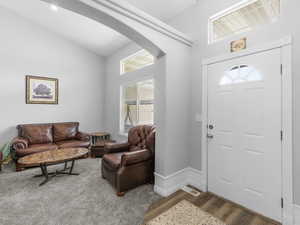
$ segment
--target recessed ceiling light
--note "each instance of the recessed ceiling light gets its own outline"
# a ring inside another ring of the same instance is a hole
[[[56,11],[58,11],[58,9],[57,5],[51,4],[50,6],[51,10]]]

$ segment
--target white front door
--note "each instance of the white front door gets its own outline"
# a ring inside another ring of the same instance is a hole
[[[213,64],[208,67],[208,190],[216,194],[275,220],[281,221],[281,94],[281,75],[280,71],[281,59],[280,49],[276,49]]]

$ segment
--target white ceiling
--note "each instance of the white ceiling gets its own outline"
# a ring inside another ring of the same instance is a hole
[[[65,9],[59,8],[57,12],[50,9],[50,5],[39,0],[0,0],[0,6],[3,6],[32,21],[39,24],[56,33],[100,55],[105,56],[110,55],[117,50],[130,42],[130,40],[117,32],[95,21]]]
[[[0,5],[15,12],[16,13],[34,22],[39,24],[48,29],[100,55],[104,56],[108,56],[115,52],[122,47],[128,44],[130,40],[119,33],[99,23],[70,11],[60,8],[56,12],[50,9],[50,5],[39,0],[0,0]],[[198,0],[126,0],[130,3],[151,15],[162,20],[166,20],[175,16],[185,9],[193,5]]]
[[[176,16],[182,12],[186,9],[192,6],[198,2],[198,0],[124,0],[131,4],[149,14],[163,21],[166,21]]]

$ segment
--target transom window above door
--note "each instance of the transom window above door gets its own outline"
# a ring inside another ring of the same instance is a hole
[[[245,65],[238,65],[240,66],[235,66],[229,70],[227,70],[221,79],[219,83],[219,85],[228,85],[246,82],[260,81],[263,80],[263,76],[262,75],[258,70],[251,66]]]
[[[154,64],[154,56],[152,55],[147,51],[143,49],[128,57],[120,61],[120,70],[121,68],[120,74],[122,75],[126,73],[135,71],[143,68],[144,67]]]
[[[278,20],[280,15],[280,0],[246,0],[239,3],[213,16],[209,20],[209,43],[211,43],[222,40],[233,35],[252,30],[257,27],[266,24],[272,23]]]

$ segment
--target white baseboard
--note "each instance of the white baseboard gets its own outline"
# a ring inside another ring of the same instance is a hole
[[[190,167],[184,169],[172,174],[168,176],[163,176],[155,172],[155,182],[154,191],[160,195],[166,197],[177,191],[186,185],[192,185],[200,190],[205,191],[206,187],[204,174],[200,171]],[[282,225],[300,225],[300,205],[287,204],[285,209],[283,212],[283,218]]]
[[[187,171],[188,178],[187,183],[189,185],[191,185],[197,188],[202,191],[206,190],[204,177],[202,171],[189,167],[188,166]]]
[[[157,173],[155,173],[155,182],[154,191],[159,194],[165,197],[177,191],[186,185],[191,185],[201,190],[205,190],[204,185],[202,173],[201,171],[189,167],[184,169],[165,177]]]
[[[172,174],[168,176],[163,176],[155,172],[155,182],[154,191],[160,195],[166,197],[177,191],[186,185],[192,185],[200,190],[205,191],[206,189],[205,178],[202,172],[196,169],[189,167]],[[283,213],[283,218],[282,225],[300,225],[300,205],[287,204],[289,205],[285,205],[285,209]]]
[[[294,205],[294,225],[300,225],[300,206],[298,205]]]
[[[284,207],[282,211],[282,222],[281,220],[282,225],[294,225],[297,223],[294,223],[295,215],[294,217],[295,213],[295,206],[292,202],[288,203],[290,202],[284,202]],[[300,225],[300,223],[298,224]]]
[[[165,177],[157,173],[155,173],[155,182],[154,191],[159,194],[165,197],[168,196],[173,193],[182,188],[186,183],[187,176],[186,175],[186,168],[175,173]]]

